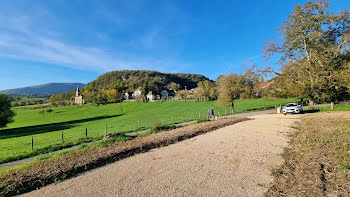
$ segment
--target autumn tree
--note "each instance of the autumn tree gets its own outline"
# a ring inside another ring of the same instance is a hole
[[[64,105],[68,103],[68,104],[73,102],[72,99],[74,98],[75,90],[69,93],[67,93],[55,94],[50,97],[49,102],[53,105]]]
[[[181,89],[181,85],[174,82],[172,82],[166,86],[167,88],[171,90],[178,91]]]
[[[324,0],[318,0],[313,2],[309,1],[302,5],[296,6],[292,14],[289,15],[287,21],[284,21],[284,25],[279,29],[281,36],[280,41],[267,41],[265,48],[265,54],[268,58],[275,55],[279,55],[280,59],[279,64],[282,64],[281,72],[274,72],[279,76],[281,84],[295,84],[295,88],[300,89],[299,96],[309,98],[311,104],[315,101],[333,101],[348,91],[348,85],[350,66],[349,68],[350,28],[350,15],[348,10],[337,13],[330,12],[328,8],[328,1]]]
[[[182,100],[186,100],[188,97],[189,96],[189,92],[186,90],[181,90],[176,92],[176,97]]]
[[[217,98],[217,88],[215,83],[211,81],[207,80],[203,81],[202,81],[197,84],[198,85],[197,92],[196,91],[195,95],[197,98],[204,97],[210,99],[208,100],[213,100]]]
[[[260,80],[258,80],[259,78],[258,74],[250,71],[245,72],[247,73],[241,74],[232,73],[228,75],[224,75],[220,76],[217,81],[218,85],[218,90],[219,94],[218,99],[219,104],[225,105],[228,103],[232,104],[231,105],[232,111],[233,114],[235,112],[234,103],[236,99],[242,99],[251,97],[254,93],[254,88],[258,84]]]
[[[116,102],[120,100],[127,91],[129,87],[127,83],[122,81],[115,83],[112,88],[104,88],[102,89],[104,94],[106,94],[108,101],[112,102]]]
[[[116,89],[109,89],[111,90],[106,90],[105,92],[109,101],[114,102],[119,101],[123,96],[122,92],[120,92]]]
[[[240,98],[243,99],[247,99],[260,96],[259,95],[260,88],[259,86],[264,80],[262,75],[259,70],[257,65],[253,65],[249,67],[244,69],[245,70],[243,74],[242,73],[243,83],[244,84],[246,85],[245,90],[241,95]]]

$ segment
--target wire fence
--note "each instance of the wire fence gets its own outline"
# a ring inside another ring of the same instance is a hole
[[[202,121],[207,119],[207,112],[201,112],[197,113],[185,113],[181,115],[176,116],[164,117],[159,118],[150,116],[141,120],[133,121],[132,123],[128,122],[121,122],[117,124],[110,122],[106,122],[102,124],[98,128],[81,127],[80,131],[75,130],[73,131],[66,131],[64,130],[60,131],[56,131],[48,136],[40,134],[32,135],[27,141],[31,143],[26,143],[29,149],[33,151],[40,149],[44,149],[50,147],[62,147],[76,145],[84,142],[88,142],[97,140],[102,139],[105,134],[114,133],[120,133],[124,134],[152,129],[156,126],[172,126],[183,123],[193,121]],[[215,116],[219,116],[218,117],[232,114],[229,110],[225,110],[217,111],[214,110]]]

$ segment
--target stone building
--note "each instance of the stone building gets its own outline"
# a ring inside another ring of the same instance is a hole
[[[135,99],[140,96],[142,95],[142,90],[140,89],[142,89],[140,86],[139,88],[135,90],[132,94],[132,98]]]
[[[174,98],[175,94],[175,91],[168,89],[164,89],[161,93],[161,99],[169,99]]]
[[[123,95],[123,99],[128,100],[131,98],[129,93],[128,92]]]
[[[153,94],[152,91],[148,91],[150,92],[147,94],[147,100],[150,101],[155,101],[156,99],[156,95]]]
[[[81,94],[81,93],[79,88],[76,89],[75,100],[75,104],[78,105],[83,105],[85,103],[82,95]]]

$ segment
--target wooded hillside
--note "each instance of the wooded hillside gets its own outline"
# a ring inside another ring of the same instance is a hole
[[[115,88],[115,85],[124,86],[128,91],[132,91],[139,87],[146,87],[151,91],[159,92],[163,88],[170,84],[172,82],[179,84],[182,88],[187,87],[187,89],[191,89],[197,87],[197,83],[201,81],[208,80],[208,78],[202,75],[196,74],[174,73],[163,73],[155,71],[137,70],[125,70],[121,71],[114,71],[106,73],[102,75],[95,80],[87,84],[84,89],[98,91],[102,89],[111,89]]]

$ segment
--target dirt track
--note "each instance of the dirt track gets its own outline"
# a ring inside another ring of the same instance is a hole
[[[27,194],[29,196],[262,196],[273,179],[270,173],[272,168],[282,164],[283,160],[279,155],[287,144],[286,133],[291,130],[289,126],[300,119],[298,115],[290,115],[286,116],[274,114],[254,116],[252,120],[239,123],[165,147],[160,148],[128,158],[86,173],[74,178],[57,184],[53,184]]]

